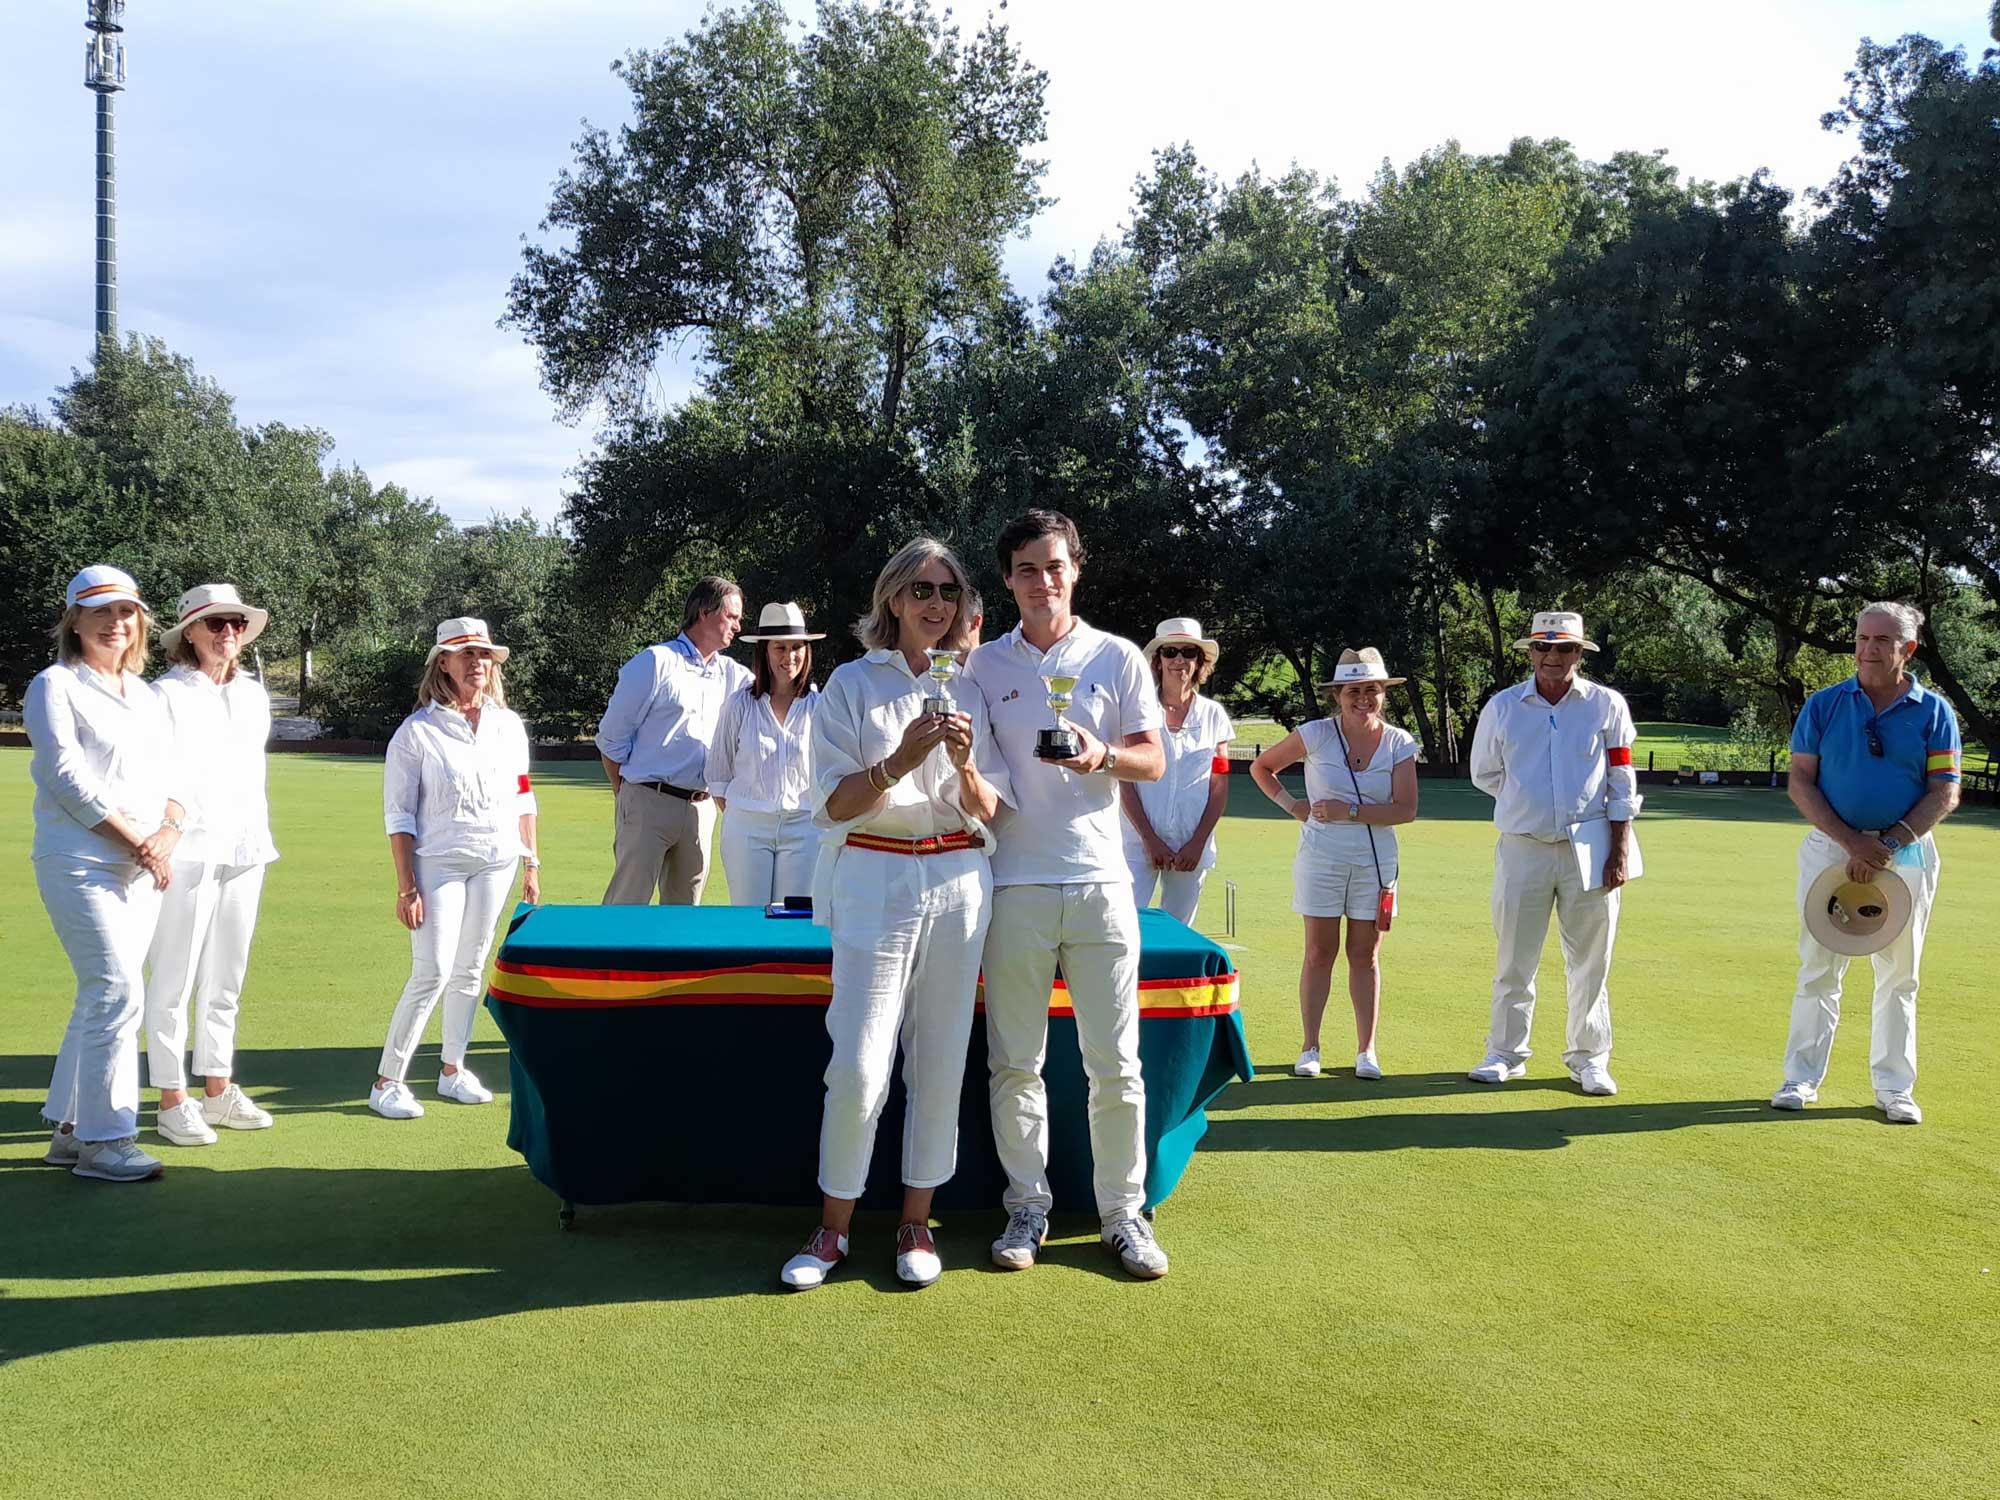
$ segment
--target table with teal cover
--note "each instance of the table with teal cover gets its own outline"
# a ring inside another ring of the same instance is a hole
[[[511,1049],[511,1145],[566,1206],[658,1201],[817,1206],[817,1151],[829,1040],[825,1027],[832,950],[826,929],[749,907],[547,906],[517,910],[497,958],[486,1001]],[[1252,1075],[1237,1005],[1238,977],[1228,952],[1161,911],[1141,913],[1140,1052],[1146,1087],[1149,1209],[1172,1193],[1206,1127],[1205,1107],[1230,1081]],[[1084,1075],[1067,994],[1059,977],[1053,993],[1046,1072],[1051,1118],[1050,1182],[1059,1212],[1093,1209]],[[998,1207],[1004,1185],[989,1120],[984,1020],[975,1020],[963,1090],[957,1173],[937,1195],[940,1207]],[[891,1207],[901,1199],[898,1171],[903,1095],[899,1076],[881,1122],[864,1205]]]

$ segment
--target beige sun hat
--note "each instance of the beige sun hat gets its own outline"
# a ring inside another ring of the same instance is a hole
[[[1865,884],[1849,880],[1844,862],[1828,866],[1808,889],[1803,900],[1803,918],[1810,935],[1824,947],[1846,956],[1867,956],[1889,947],[1908,925],[1914,905],[1908,883],[1890,870],[1879,871],[1874,881]]]
[[[1219,642],[1204,637],[1199,621],[1191,617],[1173,617],[1160,622],[1153,637],[1143,649],[1143,654],[1149,662],[1154,659],[1159,648],[1168,644],[1192,644],[1200,647],[1209,663],[1214,664],[1219,656]]]
[[[1372,645],[1357,649],[1343,649],[1332,680],[1316,684],[1320,691],[1334,690],[1359,683],[1374,682],[1386,687],[1405,683],[1408,678],[1389,675],[1381,652]]]
[[[176,650],[187,628],[205,617],[241,616],[248,622],[239,644],[244,648],[260,636],[268,624],[269,611],[245,604],[235,587],[229,584],[204,584],[188,589],[179,600],[177,621],[162,634],[162,647],[169,655]]]
[[[795,602],[765,603],[761,610],[756,633],[743,633],[738,638],[746,642],[781,641],[796,640],[809,642],[824,639],[824,633],[808,631],[802,610]]]
[[[1516,649],[1529,649],[1533,643],[1540,641],[1553,643],[1570,642],[1580,645],[1582,649],[1594,652],[1599,650],[1598,645],[1585,637],[1582,615],[1574,612],[1548,611],[1534,614],[1531,634],[1514,642]]]
[[[425,659],[427,668],[441,654],[479,647],[488,650],[496,663],[504,663],[510,655],[510,648],[493,642],[486,621],[473,617],[453,617],[440,623],[436,630],[436,641]]]

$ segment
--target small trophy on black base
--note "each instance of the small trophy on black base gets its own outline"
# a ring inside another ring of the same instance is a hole
[[[1073,730],[1064,722],[1063,713],[1071,706],[1078,679],[1075,675],[1044,675],[1042,679],[1047,689],[1047,701],[1054,715],[1054,723],[1040,732],[1034,754],[1038,758],[1050,761],[1071,760],[1081,753],[1081,744]]]
[[[935,691],[923,699],[922,712],[926,715],[950,715],[956,711],[948,692],[948,684],[954,673],[959,653],[955,650],[928,648],[925,652],[929,659],[928,675],[936,685]]]

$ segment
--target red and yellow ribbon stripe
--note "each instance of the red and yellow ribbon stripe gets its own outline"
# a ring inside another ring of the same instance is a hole
[[[498,1000],[539,1008],[611,1009],[671,1005],[721,1005],[826,1006],[832,995],[831,965],[764,963],[716,969],[683,971],[599,969],[522,963],[503,959],[497,963],[489,992]],[[1232,972],[1213,976],[1174,977],[1139,981],[1141,1018],[1190,1018],[1225,1015],[1237,1009],[1239,976]],[[1065,983],[1058,980],[1050,995],[1051,1015],[1074,1015]]]
[[[1955,750],[1931,751],[1927,758],[1927,775],[1958,775],[1960,768],[1960,752]]]

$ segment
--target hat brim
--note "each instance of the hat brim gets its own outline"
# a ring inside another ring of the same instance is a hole
[[[781,642],[791,641],[804,642],[811,642],[825,639],[825,632],[785,633],[761,633],[741,634],[736,639],[748,643],[760,643],[768,641]]]
[[[1324,692],[1337,690],[1345,687],[1372,684],[1388,687],[1405,684],[1409,679],[1401,676],[1388,676],[1386,677],[1370,677],[1322,682],[1315,685],[1317,690]]]
[[[1913,901],[1908,884],[1892,870],[1880,870],[1869,888],[1879,891],[1888,910],[1885,920],[1873,932],[1857,933],[1841,926],[1828,911],[1828,905],[1839,888],[1848,883],[1845,861],[1826,867],[1808,889],[1802,903],[1804,924],[1815,941],[1829,950],[1850,957],[1867,956],[1882,951],[1897,940],[1912,917]]]
[[[1531,636],[1517,640],[1514,644],[1516,650],[1527,650],[1539,642],[1552,645],[1561,644],[1578,644],[1584,651],[1597,652],[1601,649],[1596,643],[1587,639],[1573,638],[1564,638],[1554,641],[1544,641],[1540,638]]]
[[[472,649],[476,647],[487,650],[498,665],[507,661],[511,654],[511,648],[489,641],[472,641],[450,646],[433,646],[427,656],[426,667],[435,662],[439,655]]]
[[[1154,638],[1143,648],[1143,654],[1149,662],[1154,659],[1160,647],[1167,645],[1195,645],[1201,648],[1206,659],[1212,664],[1218,660],[1220,648],[1218,641],[1187,636],[1164,636]]]
[[[240,603],[216,603],[200,608],[162,633],[162,648],[170,654],[177,649],[188,627],[210,614],[240,614],[249,622],[240,642],[240,647],[247,647],[263,633],[269,621],[269,611]]]
[[[119,590],[85,600],[79,600],[73,607],[85,609],[103,608],[118,603],[131,603],[143,609],[148,608],[143,599],[135,593]]]

